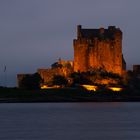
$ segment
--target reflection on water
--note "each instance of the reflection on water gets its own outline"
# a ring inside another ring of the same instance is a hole
[[[30,103],[21,104],[23,103],[17,104],[18,103],[12,104],[0,104],[0,140],[60,140],[118,140],[140,140],[140,134],[139,132],[140,128],[140,103],[119,103],[114,103],[34,103],[28,104]]]

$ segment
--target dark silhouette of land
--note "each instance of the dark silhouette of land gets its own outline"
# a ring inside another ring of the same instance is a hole
[[[135,92],[131,89],[127,89],[117,92],[112,91],[107,89],[103,89],[103,88],[97,91],[88,91],[83,88],[79,87],[72,88],[68,87],[70,88],[61,88],[57,89],[53,88],[54,89],[36,90],[21,89],[13,88],[0,88],[0,103],[5,103],[24,102],[66,102],[121,102],[136,101],[140,101],[140,96],[139,91],[135,91]]]
[[[7,88],[1,87],[0,90],[0,101],[1,103],[8,102],[6,103],[15,102],[117,102],[136,101],[140,101],[140,80],[139,75],[131,71],[128,71],[126,78],[124,79],[117,75],[103,71],[96,71],[98,72],[94,72],[78,73],[73,73],[71,76],[70,83],[64,76],[58,75],[54,76],[50,87],[46,89],[40,89],[40,85],[42,81],[41,77],[36,73],[32,75],[27,75],[27,76],[23,78],[22,84],[22,88]],[[106,84],[108,85],[99,84],[95,85],[94,82],[98,79],[109,79],[116,80],[118,84],[112,85],[114,84]],[[90,90],[86,89],[83,85],[92,86],[96,86],[99,88],[96,90],[92,89]],[[121,91],[113,91],[108,87],[121,87]],[[56,85],[56,87],[52,86]]]

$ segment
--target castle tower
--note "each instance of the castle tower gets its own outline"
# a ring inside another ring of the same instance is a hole
[[[77,27],[77,39],[74,39],[73,43],[74,51],[74,71],[76,72],[80,71],[81,72],[85,72],[91,69],[91,68],[95,69],[99,69],[100,68],[105,70],[108,72],[116,73],[117,74],[121,75],[123,70],[124,68],[125,70],[125,62],[123,58],[122,51],[122,31],[114,26],[109,26],[108,29],[101,28],[99,29],[82,29],[82,27],[83,26],[79,25]]]
[[[77,40],[75,40],[73,41],[74,47],[74,71],[79,72],[77,71],[81,72],[89,70],[88,69],[88,64],[87,60],[89,59],[88,56],[88,43],[86,39],[82,38],[81,33],[81,25],[80,25],[78,26],[77,27]]]

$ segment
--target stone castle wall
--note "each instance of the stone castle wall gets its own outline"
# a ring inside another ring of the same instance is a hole
[[[133,70],[134,74],[139,75],[140,75],[140,65],[133,65]]]
[[[67,77],[71,74],[73,70],[71,68],[63,67],[61,68],[57,68],[43,69],[38,69],[37,71],[40,75],[43,80],[44,83],[48,83],[52,82],[54,76],[56,75],[60,75],[66,77]]]
[[[23,79],[28,76],[32,76],[34,74],[17,74],[17,86],[21,88],[25,88],[22,82]]]
[[[91,34],[90,29],[88,30],[86,34],[90,33],[89,34],[89,37],[83,37],[81,31],[82,33],[82,29],[79,26],[78,28],[77,39],[75,39],[73,43],[74,49],[74,71],[78,71],[82,72],[87,71],[92,68],[102,68],[109,72],[120,74],[122,74],[123,68],[124,63],[123,65],[122,46],[122,32],[114,27],[114,31],[110,32],[108,31],[112,29],[106,29],[106,31],[110,36],[111,32],[113,34],[110,38],[105,36],[104,33],[104,29],[102,28],[98,30],[98,36],[96,37],[90,35]]]

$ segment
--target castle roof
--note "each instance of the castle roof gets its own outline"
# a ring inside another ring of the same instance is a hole
[[[102,37],[106,39],[114,39],[114,36],[115,32],[119,30],[120,32],[120,29],[119,29],[114,26],[109,26],[108,29],[101,28],[97,29],[83,29],[80,24],[78,27],[78,35],[79,37],[88,39],[95,38],[102,38]]]

